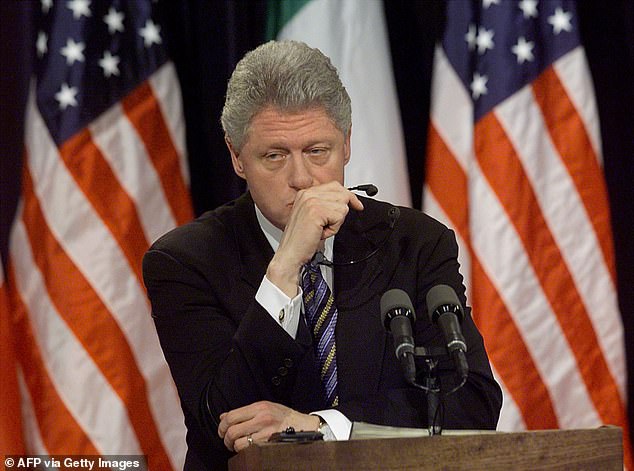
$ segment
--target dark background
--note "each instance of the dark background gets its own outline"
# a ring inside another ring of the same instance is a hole
[[[160,0],[157,4],[163,34],[177,67],[181,83],[187,128],[187,144],[190,162],[192,195],[196,214],[215,207],[239,195],[244,189],[242,182],[234,175],[224,143],[219,121],[227,79],[236,63],[244,53],[262,42],[264,35],[266,0],[192,0],[174,1]],[[605,175],[609,192],[616,255],[620,309],[625,327],[629,377],[634,378],[634,193],[632,186],[634,179],[634,6],[633,0],[578,0],[578,11],[582,36],[595,85],[602,132]],[[444,21],[444,3],[439,0],[385,0],[385,8],[406,144],[413,203],[420,209],[424,176],[425,143],[429,106],[429,94],[434,42],[442,33]],[[8,236],[19,192],[23,131],[23,113],[28,87],[35,35],[31,16],[40,3],[34,0],[1,0],[0,5],[0,247],[3,262],[7,259]],[[629,381],[628,403],[634,401],[634,381]],[[634,424],[634,407],[629,407],[629,422]]]

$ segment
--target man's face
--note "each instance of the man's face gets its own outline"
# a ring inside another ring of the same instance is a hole
[[[283,231],[289,219],[297,191],[333,181],[343,184],[344,176],[344,167],[350,159],[350,135],[345,136],[333,123],[322,108],[317,108],[294,113],[282,113],[272,107],[268,107],[254,116],[251,122],[246,141],[238,155],[228,141],[235,173],[247,181],[253,199],[266,218]]]

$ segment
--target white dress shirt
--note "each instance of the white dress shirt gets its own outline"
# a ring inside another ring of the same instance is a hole
[[[256,300],[292,338],[296,337],[298,326],[303,313],[302,290],[298,285],[298,293],[295,297],[290,298],[268,279],[265,274],[256,294]],[[349,438],[352,424],[350,420],[337,410],[329,409],[310,413],[319,416],[328,424],[322,431],[326,440],[345,440]],[[276,227],[264,216],[256,205],[255,210],[259,224],[264,234],[274,251],[278,249],[283,233],[280,229]],[[320,268],[325,280],[332,292],[333,288],[333,268],[321,264]],[[332,260],[333,253],[334,237],[330,237],[325,240],[323,253],[328,260]]]

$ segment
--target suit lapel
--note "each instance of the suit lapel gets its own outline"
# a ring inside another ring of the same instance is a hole
[[[339,393],[342,400],[353,400],[358,396],[359,383],[363,382],[365,390],[377,391],[379,387],[380,373],[386,346],[386,333],[380,321],[379,301],[386,285],[384,264],[391,257],[382,249],[367,260],[352,265],[336,266],[334,276],[335,296],[339,314],[336,333],[337,345],[337,366],[339,374]],[[339,263],[364,258],[383,243],[390,233],[388,211],[390,206],[363,199],[365,210],[361,212],[351,212],[335,239],[334,260]]]
[[[382,206],[377,208],[364,199],[365,210],[361,212],[351,212],[335,239],[334,254],[334,262],[341,263],[362,259],[379,247],[389,234],[389,221],[387,210]],[[380,281],[383,270],[383,259],[385,255],[380,249],[375,255],[364,261],[350,265],[336,266],[334,276],[337,305],[343,309],[352,309],[365,303],[376,294],[376,284]]]
[[[241,271],[241,276],[248,284],[257,289],[261,282],[267,267],[274,253],[268,241],[260,228],[255,212],[254,205],[251,195],[247,192],[235,201],[235,209],[232,227],[238,247]]]

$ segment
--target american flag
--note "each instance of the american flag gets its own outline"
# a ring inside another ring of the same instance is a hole
[[[504,404],[499,426],[501,430],[561,428],[589,428],[610,423],[624,428],[627,467],[632,466],[626,420],[626,373],[622,322],[617,304],[614,257],[607,195],[602,168],[601,145],[593,87],[580,38],[574,1],[502,0],[459,1],[447,1],[447,21],[443,41],[436,47],[426,173],[424,209],[455,229],[461,248],[460,262],[469,288],[474,317],[483,334],[495,373],[504,390]]]
[[[35,75],[32,80],[26,114],[25,153],[21,200],[11,234],[7,284],[10,330],[2,330],[2,336],[14,335],[24,441],[28,453],[47,455],[146,455],[151,469],[182,469],[185,453],[185,428],[177,394],[156,336],[141,276],[141,258],[151,243],[166,231],[192,218],[184,144],[184,123],[176,72],[165,51],[165,40],[149,0],[107,1],[75,0],[42,0],[38,6]]]

